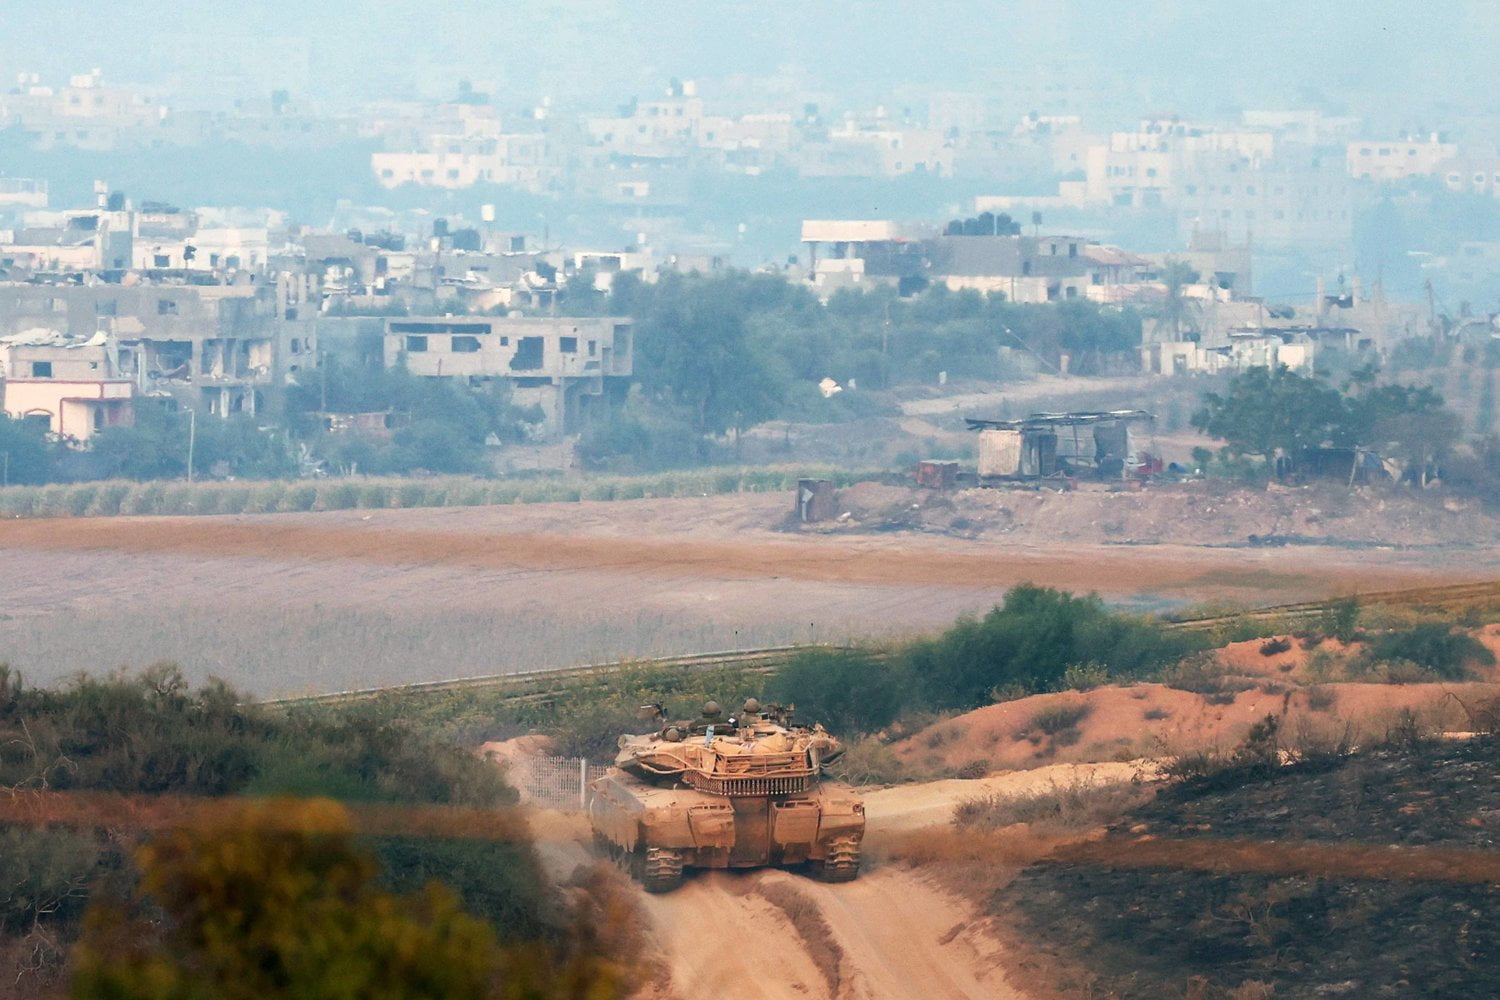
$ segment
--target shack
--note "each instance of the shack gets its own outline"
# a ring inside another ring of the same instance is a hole
[[[979,433],[978,475],[981,482],[988,480],[1028,480],[1055,477],[1076,477],[1112,480],[1144,478],[1159,468],[1159,460],[1141,448],[1135,428],[1140,425],[1153,426],[1155,417],[1144,410],[1120,410],[1058,413],[1041,413],[1014,420],[967,419],[968,428]]]

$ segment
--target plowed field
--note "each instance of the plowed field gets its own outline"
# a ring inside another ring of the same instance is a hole
[[[288,694],[389,684],[608,659],[933,630],[960,614],[983,611],[1021,580],[1101,594],[1126,606],[1153,609],[1213,600],[1276,603],[1360,590],[1428,585],[1493,576],[1493,558],[1466,551],[1460,568],[1438,565],[1430,554],[1309,547],[1243,550],[1164,544],[1143,547],[948,537],[911,531],[861,535],[801,535],[777,530],[789,506],[782,496],[727,497],[460,509],[363,511],[231,517],[139,518],[13,521],[0,524],[0,656],[40,683],[70,674],[175,659],[195,678],[216,674],[257,695]]]

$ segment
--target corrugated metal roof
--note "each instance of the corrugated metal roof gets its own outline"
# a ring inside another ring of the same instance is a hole
[[[1075,426],[1118,421],[1130,422],[1155,420],[1155,415],[1143,410],[1132,409],[1109,411],[1085,411],[1054,413],[1036,413],[1024,418],[1009,420],[996,420],[976,418],[965,418],[969,430],[1001,429],[1014,430],[1058,426]]]

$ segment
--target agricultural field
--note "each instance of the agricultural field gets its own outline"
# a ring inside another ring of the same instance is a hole
[[[1259,605],[1494,576],[1493,547],[1339,545],[1227,546],[1168,531],[1137,540],[1091,527],[1102,504],[1142,505],[1137,494],[1017,494],[1010,508],[964,532],[885,524],[859,531],[798,531],[790,522],[791,494],[785,492],[400,509],[383,506],[342,510],[179,517],[22,517],[0,522],[0,572],[8,584],[0,611],[0,656],[36,683],[51,683],[86,667],[96,671],[173,659],[193,680],[219,675],[255,696],[296,695],[617,659],[804,642],[888,637],[935,631],[960,615],[986,611],[1018,581],[1100,594],[1117,606],[1149,612],[1202,604]],[[1131,519],[1160,526],[1189,503],[1214,506],[1213,499],[1164,490],[1148,496],[1155,510]],[[1471,539],[1477,513],[1448,514]],[[1236,532],[1253,533],[1260,515],[1240,513]],[[1339,523],[1358,523],[1363,512],[1352,508]],[[988,495],[964,503],[1005,506]]]

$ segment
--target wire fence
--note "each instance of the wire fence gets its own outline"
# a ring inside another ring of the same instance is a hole
[[[582,810],[586,805],[588,784],[608,772],[608,766],[591,763],[584,758],[568,757],[532,756],[526,758],[524,764],[512,772],[523,799],[545,807],[564,810]]]

